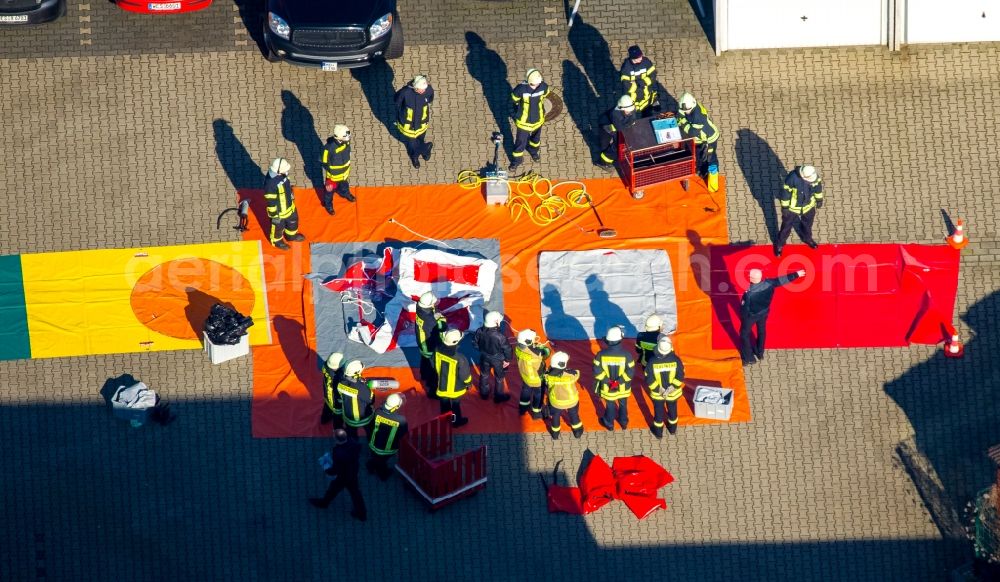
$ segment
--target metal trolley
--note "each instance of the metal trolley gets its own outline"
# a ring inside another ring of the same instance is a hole
[[[645,194],[644,187],[679,179],[686,180],[696,175],[696,148],[693,138],[658,143],[652,125],[654,118],[642,118],[630,127],[620,130],[618,136],[618,161],[625,184],[634,199],[641,199]]]
[[[402,476],[427,503],[432,511],[474,494],[485,487],[487,482],[486,449],[484,445],[457,455],[453,454],[451,414],[440,416],[411,430],[400,446],[396,469]]]

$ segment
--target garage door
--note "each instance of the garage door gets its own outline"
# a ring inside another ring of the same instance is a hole
[[[886,0],[716,0],[717,14],[725,19],[724,29],[716,31],[722,50],[883,44],[887,42]]]
[[[938,0],[906,0],[906,28],[904,36],[906,43],[934,43],[1000,41],[1000,0],[949,0],[945,3]]]

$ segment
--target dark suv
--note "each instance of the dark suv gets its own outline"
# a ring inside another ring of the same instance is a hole
[[[66,0],[0,0],[0,26],[11,24],[33,24],[51,21],[65,14],[66,10]]]
[[[394,59],[403,55],[403,31],[397,14],[395,0],[267,0],[264,27],[264,39],[268,60],[275,61],[285,60],[299,65],[320,67],[324,70],[350,69],[369,65],[379,59]]]

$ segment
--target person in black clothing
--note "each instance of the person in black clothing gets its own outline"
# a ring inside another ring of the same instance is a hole
[[[628,48],[628,57],[622,64],[620,70],[620,78],[623,94],[629,96],[634,102],[641,117],[649,117],[659,107],[658,96],[656,89],[657,77],[656,67],[649,58],[645,56],[639,46],[633,45]]]
[[[495,311],[489,311],[485,316],[484,326],[478,329],[473,336],[473,344],[480,353],[479,365],[480,369],[479,387],[480,397],[484,400],[489,399],[491,393],[490,386],[490,379],[491,371],[495,379],[494,402],[499,404],[509,400],[510,396],[505,389],[505,376],[513,355],[510,344],[505,334],[499,329],[503,319],[503,315]]]
[[[396,127],[404,137],[406,144],[406,151],[414,168],[420,168],[420,156],[426,161],[430,159],[433,144],[425,141],[425,134],[429,125],[430,105],[434,98],[434,89],[430,86],[426,77],[422,75],[418,75],[411,81],[397,92],[395,96],[395,104],[397,111]]]
[[[618,132],[634,125],[637,120],[636,108],[633,99],[627,95],[623,95],[619,100],[616,107],[604,113],[599,120],[600,132],[600,146],[601,150],[597,165],[606,170],[613,170],[615,162],[618,158],[617,136]]]
[[[369,444],[369,448],[372,454],[367,465],[368,471],[374,473],[383,481],[388,479],[391,474],[389,462],[398,452],[400,443],[408,432],[408,426],[406,418],[399,412],[404,402],[402,395],[393,393],[389,395],[383,405],[375,414]]]
[[[309,502],[315,507],[323,509],[327,508],[340,492],[346,488],[351,496],[352,504],[351,516],[360,521],[367,521],[367,512],[364,500],[359,485],[358,477],[361,446],[356,440],[349,439],[347,433],[342,429],[336,429],[334,433],[334,446],[331,452],[332,464],[325,472],[329,476],[334,477],[322,498],[309,498]]]
[[[763,279],[762,271],[758,269],[752,269],[749,274],[749,280],[751,284],[742,297],[740,312],[740,352],[743,365],[748,366],[764,358],[764,350],[766,334],[766,322],[775,289],[791,282],[805,275],[805,269],[776,278]],[[755,347],[753,347],[752,337],[754,324],[757,328],[757,335]]]

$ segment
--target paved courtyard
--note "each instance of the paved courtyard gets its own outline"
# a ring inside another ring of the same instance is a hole
[[[939,580],[972,556],[962,530],[964,504],[993,478],[985,448],[1000,441],[1000,332],[1000,238],[998,234],[1000,45],[915,46],[895,55],[880,47],[715,54],[691,4],[682,0],[584,0],[580,17],[567,35],[562,1],[400,0],[407,45],[403,59],[355,72],[324,73],[265,61],[258,50],[261,3],[216,1],[207,11],[175,17],[132,16],[109,4],[70,0],[68,16],[46,27],[3,30],[0,39],[2,182],[6,187],[0,254],[193,243],[236,239],[232,229],[215,229],[216,214],[234,203],[234,188],[259,186],[266,161],[281,154],[301,169],[338,122],[353,128],[357,186],[452,182],[461,169],[479,167],[493,151],[486,140],[507,111],[507,91],[529,67],[539,67],[565,99],[567,113],[545,127],[543,175],[564,180],[603,176],[592,164],[592,122],[615,100],[616,70],[629,45],[638,42],[656,63],[669,100],[689,89],[706,104],[723,133],[719,154],[728,185],[730,239],[766,243],[777,227],[772,199],[786,170],[801,162],[817,164],[829,193],[816,230],[820,241],[937,242],[946,234],[942,212],[966,219],[973,242],[963,253],[957,308],[968,355],[949,362],[934,348],[775,351],[747,373],[753,423],[683,428],[676,437],[657,441],[646,432],[588,433],[580,440],[535,435],[463,436],[459,444],[489,443],[491,484],[482,493],[440,513],[428,514],[398,479],[384,483],[362,476],[371,518],[363,525],[348,519],[345,499],[323,514],[304,502],[325,486],[314,462],[329,444],[319,439],[254,440],[250,436],[251,360],[213,367],[199,351],[0,362],[0,580],[311,580],[388,578],[411,580],[574,580],[663,577],[680,580]],[[604,456],[646,453],[678,477],[664,491],[670,509],[639,522],[618,502],[586,518],[547,514],[540,480],[562,459],[562,482],[571,481],[585,449]],[[435,158],[412,171],[391,131],[393,90],[417,73],[428,74],[438,94],[431,133]],[[108,417],[98,391],[107,378],[128,372],[161,392],[179,416],[174,425],[131,430]],[[310,177],[299,171],[292,179],[305,186]]]

